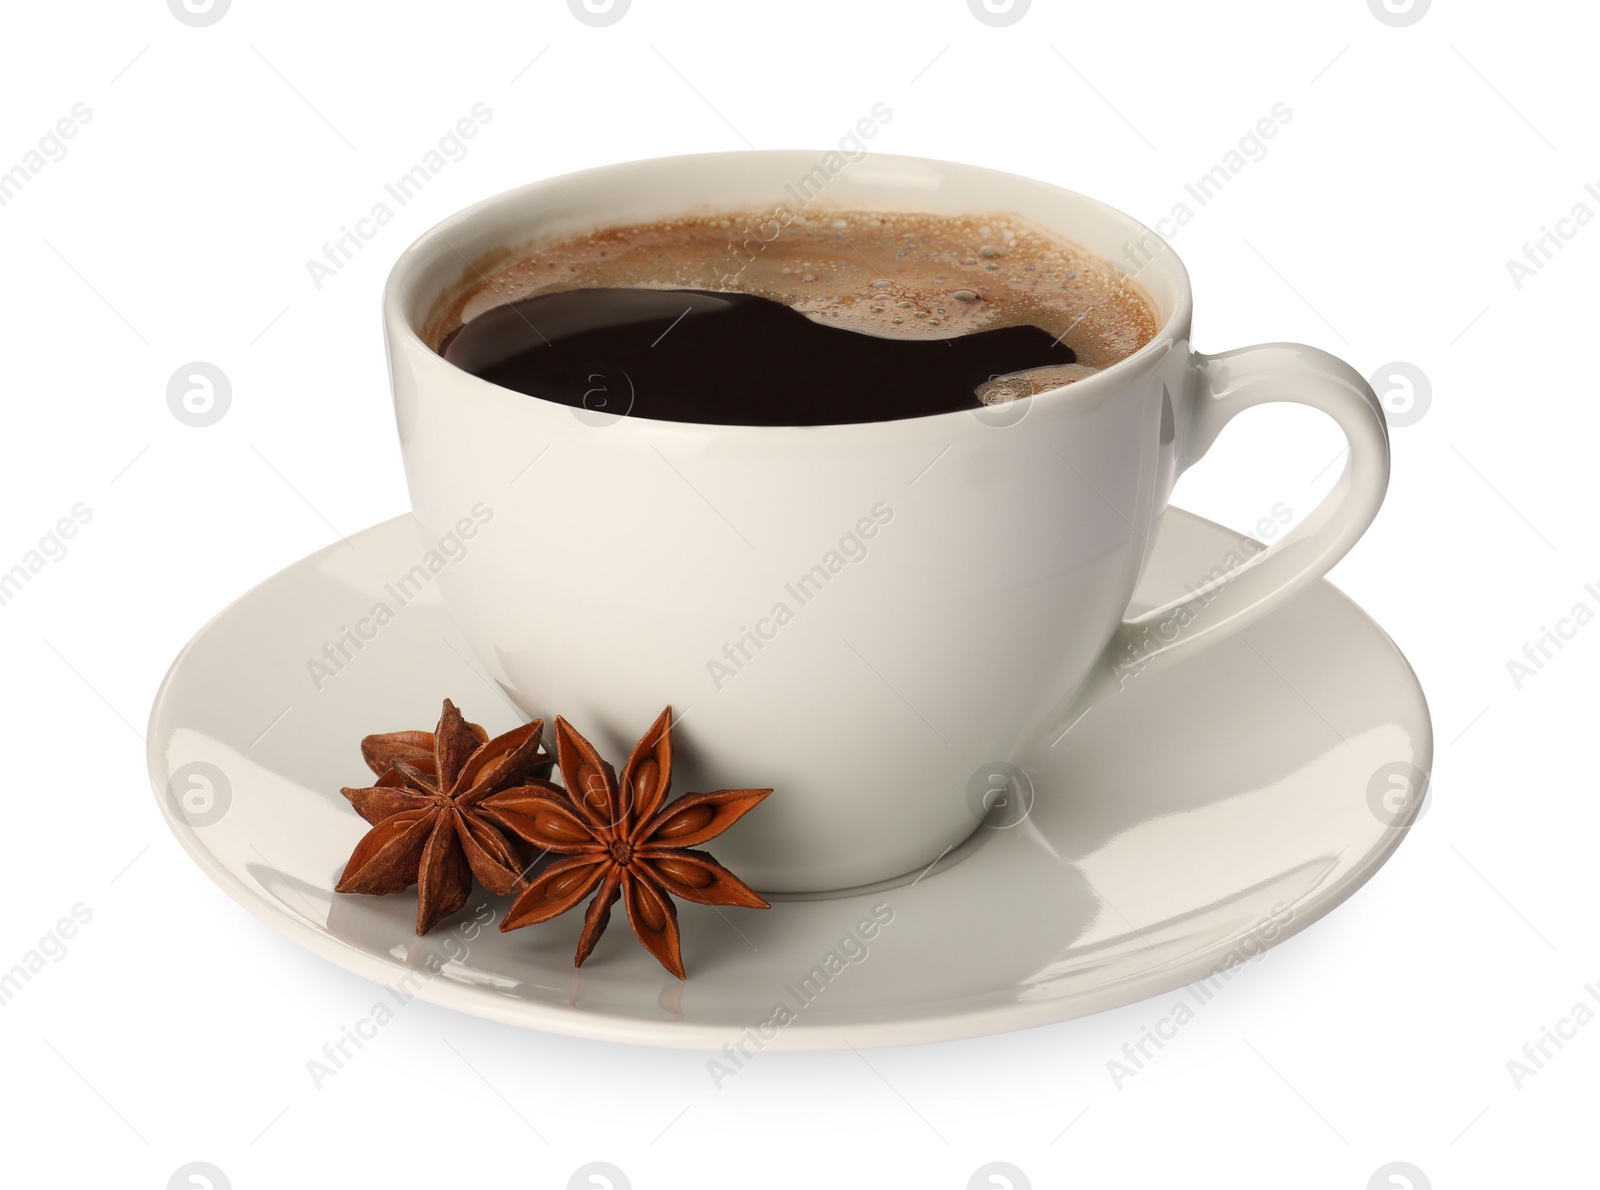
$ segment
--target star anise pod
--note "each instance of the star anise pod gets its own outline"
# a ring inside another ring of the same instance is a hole
[[[523,888],[524,855],[500,814],[507,791],[548,774],[553,760],[540,746],[542,719],[491,739],[482,727],[466,722],[452,701],[446,700],[435,732],[409,731],[367,736],[360,745],[365,762],[379,777],[376,786],[340,791],[373,827],[356,845],[336,889],[345,893],[388,894],[418,885],[417,934],[425,934],[435,923],[461,908],[470,894],[473,875],[493,894],[506,895]]]
[[[704,852],[689,849],[720,834],[769,795],[771,789],[743,789],[687,794],[666,805],[672,769],[671,711],[669,706],[639,741],[622,769],[621,781],[590,744],[560,716],[555,719],[557,759],[566,789],[538,780],[518,790],[517,833],[532,844],[563,855],[532,880],[511,907],[499,928],[503,931],[551,920],[594,893],[579,941],[574,966],[581,966],[606,928],[614,902],[623,899],[631,926],[642,944],[673,974],[684,979],[676,911],[671,895],[702,904],[768,908],[768,902]]]

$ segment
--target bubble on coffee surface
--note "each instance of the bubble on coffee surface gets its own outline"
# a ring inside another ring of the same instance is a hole
[[[1151,304],[1132,283],[1109,263],[1015,215],[950,216],[921,213],[830,210],[803,214],[781,226],[771,213],[695,216],[613,227],[547,242],[500,266],[478,272],[478,279],[432,320],[426,337],[437,347],[456,327],[495,306],[561,290],[616,287],[736,291],[783,302],[817,322],[881,337],[937,340],[1010,325],[1037,325],[1072,348],[1084,370],[1059,370],[1056,380],[1026,383],[1034,393],[1072,381],[1128,356],[1152,339],[1158,327]],[[982,386],[997,400],[1011,399],[991,384]]]

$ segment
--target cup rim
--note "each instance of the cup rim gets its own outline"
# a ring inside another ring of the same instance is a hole
[[[392,351],[403,347],[432,357],[463,381],[492,393],[526,396],[476,375],[450,362],[428,345],[407,313],[407,302],[418,275],[442,253],[439,246],[460,256],[449,243],[449,234],[487,218],[506,208],[527,205],[553,183],[620,174],[636,168],[702,161],[756,160],[814,162],[832,149],[751,150],[747,149],[630,159],[541,178],[491,195],[445,217],[415,238],[398,256],[384,283],[381,312]],[[1158,244],[1146,267],[1160,262],[1175,290],[1170,309],[1149,341],[1133,353],[1088,377],[1023,398],[1048,405],[1095,404],[1121,384],[1122,379],[1166,353],[1175,342],[1187,339],[1193,306],[1191,281],[1182,260],[1159,233],[1122,210],[1076,191],[1024,175],[973,164],[910,155],[870,152],[865,159],[921,169],[933,168],[987,176],[999,184],[1051,189],[1104,219],[1125,224],[1132,242]],[[674,427],[705,432],[858,431],[905,424],[935,424],[973,415],[973,410],[965,409],[909,417],[799,426],[748,425],[623,416],[618,420],[659,431]],[[1135,284],[1143,268],[1132,274],[1104,254],[1093,254]],[[1145,289],[1144,297],[1160,315],[1158,301]],[[596,228],[609,225],[603,216],[595,221]]]

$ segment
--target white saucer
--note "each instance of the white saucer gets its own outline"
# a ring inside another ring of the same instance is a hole
[[[402,605],[387,587],[425,555],[409,515],[376,526],[297,563],[246,594],[200,631],[175,662],[152,708],[148,756],[157,798],[174,833],[204,871],[240,903],[292,939],[345,968],[440,1004],[501,1021],[598,1039],[715,1050],[744,1039],[746,1048],[801,1050],[948,1040],[1068,1019],[1171,990],[1220,970],[1307,926],[1352,894],[1392,854],[1422,806],[1405,782],[1431,766],[1431,728],[1423,695],[1406,661],[1379,627],[1325,581],[1240,636],[1156,662],[1023,764],[1035,790],[1031,812],[1013,827],[990,828],[912,883],[831,899],[783,899],[764,912],[679,904],[687,983],[668,975],[617,920],[580,972],[571,965],[582,912],[506,935],[494,929],[506,903],[477,891],[466,909],[417,939],[414,894],[376,898],[332,894],[344,861],[367,827],[337,791],[368,779],[356,744],[366,733],[432,726],[447,695],[494,734],[522,719],[477,667],[432,586]],[[1138,602],[1151,607],[1211,572],[1242,537],[1175,509],[1162,523]],[[360,641],[380,600],[394,617]]]

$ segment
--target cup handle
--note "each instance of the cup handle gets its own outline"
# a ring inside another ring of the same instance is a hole
[[[1387,488],[1390,462],[1387,428],[1381,405],[1368,382],[1346,362],[1310,346],[1278,343],[1195,357],[1198,373],[1186,436],[1181,439],[1180,472],[1207,453],[1226,424],[1245,409],[1275,401],[1305,405],[1330,415],[1344,432],[1350,446],[1344,470],[1330,494],[1281,540],[1183,597],[1129,619],[1115,631],[1108,656],[1115,671],[1143,665],[1154,657],[1237,632],[1281,605],[1322,576],[1343,556],[1374,520]]]

